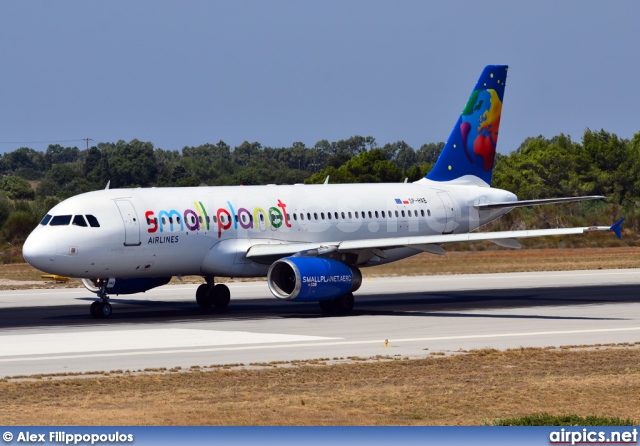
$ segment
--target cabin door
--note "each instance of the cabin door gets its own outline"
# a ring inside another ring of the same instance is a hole
[[[125,234],[124,246],[141,246],[139,222],[136,212],[131,202],[127,200],[114,200],[118,208],[124,224]]]

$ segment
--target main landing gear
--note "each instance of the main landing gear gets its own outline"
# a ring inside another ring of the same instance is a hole
[[[350,292],[346,294],[333,299],[320,301],[319,304],[322,314],[327,315],[349,314],[353,310],[354,304],[354,298],[353,293]]]
[[[213,306],[217,309],[223,309],[227,307],[230,301],[230,292],[228,287],[223,284],[214,284],[214,277],[204,277],[207,283],[199,286],[196,292],[196,301],[201,308],[209,308]]]
[[[111,316],[112,312],[112,308],[109,302],[109,298],[106,292],[107,286],[107,282],[105,281],[100,287],[100,289],[97,294],[100,300],[98,301],[94,301],[90,306],[90,312],[92,317],[96,319],[107,318]]]

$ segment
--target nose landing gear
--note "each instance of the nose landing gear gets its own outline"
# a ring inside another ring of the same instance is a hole
[[[100,289],[97,294],[100,300],[98,301],[94,301],[90,306],[90,313],[92,317],[98,319],[105,318],[109,318],[112,313],[112,308],[109,302],[109,298],[106,292],[107,287],[107,283],[105,280],[104,283],[100,285]]]

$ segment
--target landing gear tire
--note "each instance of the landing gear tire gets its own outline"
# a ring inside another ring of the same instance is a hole
[[[109,302],[94,301],[90,306],[90,312],[92,317],[96,319],[109,318],[112,313],[112,307]]]
[[[336,299],[336,305],[338,308],[338,312],[342,314],[347,314],[351,313],[354,307],[354,295],[350,292]]]
[[[223,309],[227,307],[230,302],[230,290],[226,285],[222,284],[216,284],[212,290],[212,297],[213,305],[218,309]]]
[[[98,301],[94,301],[90,306],[90,313],[93,318],[98,318],[100,317],[99,312],[99,308],[100,302]]]
[[[196,301],[200,307],[205,308],[209,308],[213,305],[213,301],[210,296],[210,290],[209,285],[205,284],[201,284],[197,289],[196,294]]]
[[[335,314],[334,301],[332,298],[331,300],[327,300],[321,301],[319,303],[320,308],[323,315],[331,315]]]
[[[230,290],[226,285],[222,284],[213,285],[213,279],[209,279],[207,284],[203,284],[198,287],[196,293],[196,301],[201,308],[209,308],[214,305],[216,309],[223,309],[227,307],[230,302]]]
[[[112,308],[109,302],[101,302],[99,305],[99,310],[101,319],[102,318],[108,318],[111,316],[112,312]]]
[[[329,315],[348,314],[352,312],[354,305],[354,297],[352,293],[348,293],[344,295],[333,299],[321,301],[320,300],[319,304],[322,314]]]

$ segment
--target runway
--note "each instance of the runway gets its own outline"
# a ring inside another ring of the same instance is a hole
[[[265,282],[230,283],[232,302],[225,312],[200,310],[194,299],[196,285],[165,286],[143,294],[112,298],[114,313],[110,320],[90,319],[88,307],[95,295],[83,289],[0,291],[0,377],[54,373],[149,369],[227,364],[246,364],[307,359],[385,356],[412,357],[489,347],[497,349],[640,342],[640,269],[561,272],[403,277],[366,279],[356,295],[356,306],[351,316],[321,317],[317,304],[299,304],[279,301],[271,296]]]

